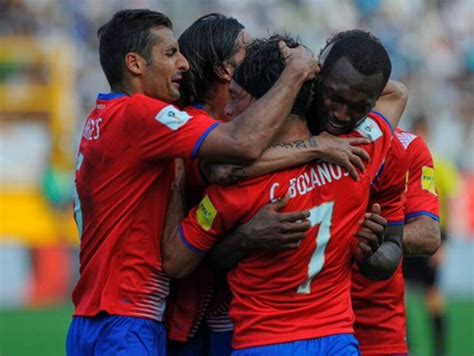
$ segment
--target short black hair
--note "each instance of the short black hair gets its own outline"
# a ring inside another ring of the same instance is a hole
[[[247,48],[247,52],[245,60],[237,67],[233,77],[234,81],[253,97],[258,99],[267,93],[276,82],[285,68],[285,59],[281,53],[279,46],[279,41],[284,41],[289,48],[294,48],[300,45],[299,41],[288,34],[280,35],[276,34],[267,38],[255,39]],[[311,102],[313,82],[308,80],[302,87],[296,99],[291,111],[292,114],[301,115],[305,114]]]
[[[189,62],[191,69],[183,74],[183,80],[181,84],[181,98],[180,105],[185,106],[194,103],[206,104],[215,94],[213,90],[215,84],[219,79],[215,71],[216,66],[223,66],[230,63],[235,66],[237,64],[232,62],[233,56],[237,53],[240,48],[236,41],[244,27],[239,21],[232,17],[228,17],[219,13],[211,13],[198,19],[182,33],[178,40],[181,52]]]
[[[158,27],[166,27],[172,30],[172,22],[167,16],[159,12],[146,9],[129,9],[117,12],[110,21],[100,27],[98,31],[100,60],[101,65],[110,86],[112,87],[120,83],[123,79],[124,69],[125,65],[124,60],[127,53],[133,52],[139,54],[149,63],[151,62],[151,49],[158,39],[152,35],[151,30]]]
[[[322,53],[328,46],[333,45],[325,60],[321,69],[321,75],[328,74],[340,58],[346,58],[359,73],[366,75],[382,74],[382,79],[380,91],[382,91],[389,79],[392,67],[390,57],[378,38],[372,35],[370,32],[354,29],[340,32],[326,41],[326,46],[319,52]]]

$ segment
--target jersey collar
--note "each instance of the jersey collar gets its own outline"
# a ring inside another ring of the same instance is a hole
[[[121,98],[128,95],[122,93],[99,93],[97,97],[97,100],[100,101],[108,101],[116,99]]]

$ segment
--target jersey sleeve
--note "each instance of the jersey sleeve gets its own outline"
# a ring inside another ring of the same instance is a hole
[[[403,225],[404,221],[404,210],[406,198],[405,194],[406,188],[406,183],[408,164],[406,157],[406,152],[399,140],[395,137],[381,169],[372,184],[371,191],[369,208],[374,203],[380,204],[382,216],[387,219],[389,226],[396,226]]]
[[[356,126],[355,131],[361,136],[371,140],[371,144],[362,146],[369,154],[371,158],[371,162],[368,167],[367,171],[370,181],[374,180],[381,168],[392,142],[394,131],[389,121],[380,114],[371,111],[368,116],[360,123]]]
[[[191,115],[184,111],[178,109],[172,105],[163,102],[143,95],[134,95],[129,106],[127,113],[130,118],[128,125],[129,132],[133,137],[134,144],[138,146],[141,157],[146,160],[157,160],[162,159],[196,157],[202,144],[211,131],[220,124],[203,112]]]
[[[248,195],[245,188],[241,189],[233,187],[210,186],[205,192],[204,197],[198,205],[192,209],[186,218],[179,227],[179,232],[184,245],[194,252],[200,254],[204,254],[211,249],[218,239],[220,237],[242,221],[245,215],[249,210],[248,203]]]
[[[408,172],[408,177],[405,216],[406,220],[422,215],[428,216],[439,222],[439,201],[435,185],[434,169],[432,156],[425,142],[420,137],[416,137],[407,148]]]

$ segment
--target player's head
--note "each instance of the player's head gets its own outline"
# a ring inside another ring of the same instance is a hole
[[[323,128],[333,134],[339,134],[346,133],[352,130],[356,124],[362,120],[374,106],[390,76],[391,70],[391,61],[385,49],[378,39],[367,32],[356,30],[351,30],[338,33],[327,41],[325,47],[321,50],[320,57],[321,72],[318,81],[315,103],[319,122]]]
[[[208,104],[211,100],[215,101],[218,95],[224,93],[224,98],[212,103],[222,108],[212,108],[217,112],[222,112],[227,100],[228,85],[238,64],[245,58],[245,49],[250,40],[250,35],[244,30],[244,26],[237,19],[217,13],[211,13],[198,19],[184,31],[178,40],[182,54],[186,57],[190,64],[190,70],[184,74],[184,80],[182,84],[182,97],[180,103],[184,106],[192,104]]]
[[[229,89],[230,95],[230,99],[226,108],[226,114],[232,117],[236,116],[242,111],[242,107],[249,105],[247,97],[243,94],[247,93],[255,101],[267,93],[276,82],[285,68],[285,59],[281,53],[279,46],[279,41],[284,41],[288,47],[293,48],[299,45],[298,41],[287,35],[273,35],[268,38],[254,40],[247,48],[247,54],[245,59],[236,70]],[[299,93],[291,110],[291,113],[298,116],[304,116],[313,96],[312,89],[312,82],[307,82],[303,86]]]
[[[145,9],[138,9],[134,10],[123,10],[116,13],[113,18],[98,30],[100,57],[100,62],[107,79],[113,91],[120,90],[129,94],[140,93],[169,102],[179,99],[180,95],[179,89],[182,73],[189,69],[188,63],[179,50],[178,44],[172,32],[172,24],[169,18],[161,13]]]

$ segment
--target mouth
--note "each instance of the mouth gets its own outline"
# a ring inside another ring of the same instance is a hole
[[[331,133],[336,134],[340,134],[349,132],[351,129],[351,125],[347,123],[340,122],[339,120],[333,118],[329,118],[326,125],[326,129]]]
[[[180,76],[178,76],[171,79],[172,84],[176,86],[179,90],[181,79],[182,81],[182,77]]]

